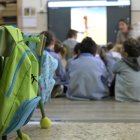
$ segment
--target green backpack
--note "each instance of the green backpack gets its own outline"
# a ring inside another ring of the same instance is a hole
[[[4,135],[9,133],[13,131],[17,131],[19,129],[28,122],[33,112],[37,105],[40,100],[40,97],[37,97],[38,85],[38,62],[35,57],[31,51],[26,45],[23,40],[22,34],[20,30],[16,28],[10,26],[0,27],[0,56],[6,56],[6,61],[5,61],[2,75],[0,79],[0,135]]]

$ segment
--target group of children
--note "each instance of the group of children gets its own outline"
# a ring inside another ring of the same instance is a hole
[[[115,96],[115,99],[119,101],[127,101],[125,100],[134,101],[140,101],[140,92],[139,88],[140,78],[140,43],[138,40],[131,38],[128,39],[121,44],[112,45],[112,43],[108,43],[106,47],[99,47],[93,39],[89,37],[84,38],[80,44],[74,40],[75,46],[70,46],[66,45],[67,40],[62,43],[60,41],[56,40],[54,34],[48,31],[42,32],[47,38],[45,51],[51,54],[58,62],[58,66],[54,74],[54,78],[56,82],[52,92],[52,97],[56,97],[65,96],[70,99],[75,100],[100,100],[111,96]],[[73,55],[69,55],[68,60],[64,59],[67,55],[69,47],[71,52],[73,49]],[[70,37],[68,40],[70,41]]]

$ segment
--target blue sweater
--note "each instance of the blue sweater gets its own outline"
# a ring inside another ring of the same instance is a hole
[[[55,72],[55,74],[54,78],[56,82],[56,85],[59,85],[63,84],[64,85],[66,81],[66,73],[64,68],[62,64],[60,56],[52,50],[48,48],[44,49],[47,50],[48,53],[54,58],[58,61],[58,66]]]
[[[66,95],[69,99],[81,100],[86,99],[95,99],[99,100],[109,95],[109,93],[107,85],[107,81],[108,73],[104,64],[104,68],[103,66],[103,62],[101,61],[99,59],[88,53],[82,53],[79,58],[71,62],[69,69],[69,79],[70,77],[68,91]],[[102,64],[100,63],[102,62]]]

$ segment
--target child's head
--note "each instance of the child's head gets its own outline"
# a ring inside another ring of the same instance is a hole
[[[87,37],[83,39],[81,43],[81,47],[80,52],[83,53],[90,53],[94,55],[95,55],[97,50],[97,46],[96,43],[91,39],[93,38]]]
[[[70,29],[68,33],[67,38],[72,38],[77,39],[77,34],[78,32],[76,30]]]
[[[46,38],[46,42],[45,46],[47,49],[50,45],[51,46],[55,44],[55,39],[56,41],[55,36],[53,33],[54,32],[48,31],[44,31],[39,34],[43,34]]]
[[[137,39],[140,43],[140,36],[138,36]]]
[[[117,52],[121,54],[122,53],[122,49],[123,45],[121,44],[115,44],[114,47],[109,51],[113,52]]]
[[[110,51],[114,46],[115,45],[111,42],[108,42],[106,46],[106,51]]]
[[[60,55],[64,58],[66,54],[66,50],[61,41],[57,39],[55,43],[54,50],[56,53],[60,53]]]
[[[61,41],[57,39],[56,38],[55,47],[54,45],[54,50],[56,53],[60,53],[62,48],[63,48],[63,45]]]
[[[74,48],[74,55],[75,55],[79,56],[80,54],[81,43],[77,43]]]
[[[127,40],[123,43],[123,55],[126,57],[139,57],[140,55],[140,42],[138,40],[131,38]]]
[[[100,57],[106,66],[107,63],[106,56],[107,49],[105,48],[107,47],[102,46],[103,47],[99,47],[99,51],[98,52]]]

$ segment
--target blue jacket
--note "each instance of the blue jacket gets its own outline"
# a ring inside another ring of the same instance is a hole
[[[60,56],[52,50],[48,48],[44,50],[48,50],[46,51],[49,52],[50,55],[58,61],[58,66],[55,72],[55,74],[54,78],[56,82],[56,86],[57,85],[63,84],[64,85],[66,81],[66,73],[64,68],[62,64]]]
[[[109,95],[109,93],[107,85],[108,84],[107,81],[108,74],[105,66],[105,64],[103,68],[103,62],[99,60],[99,59],[88,53],[82,53],[79,58],[71,62],[69,70],[69,85],[68,90],[66,96],[70,99],[80,100],[87,99],[95,99],[99,100]]]

